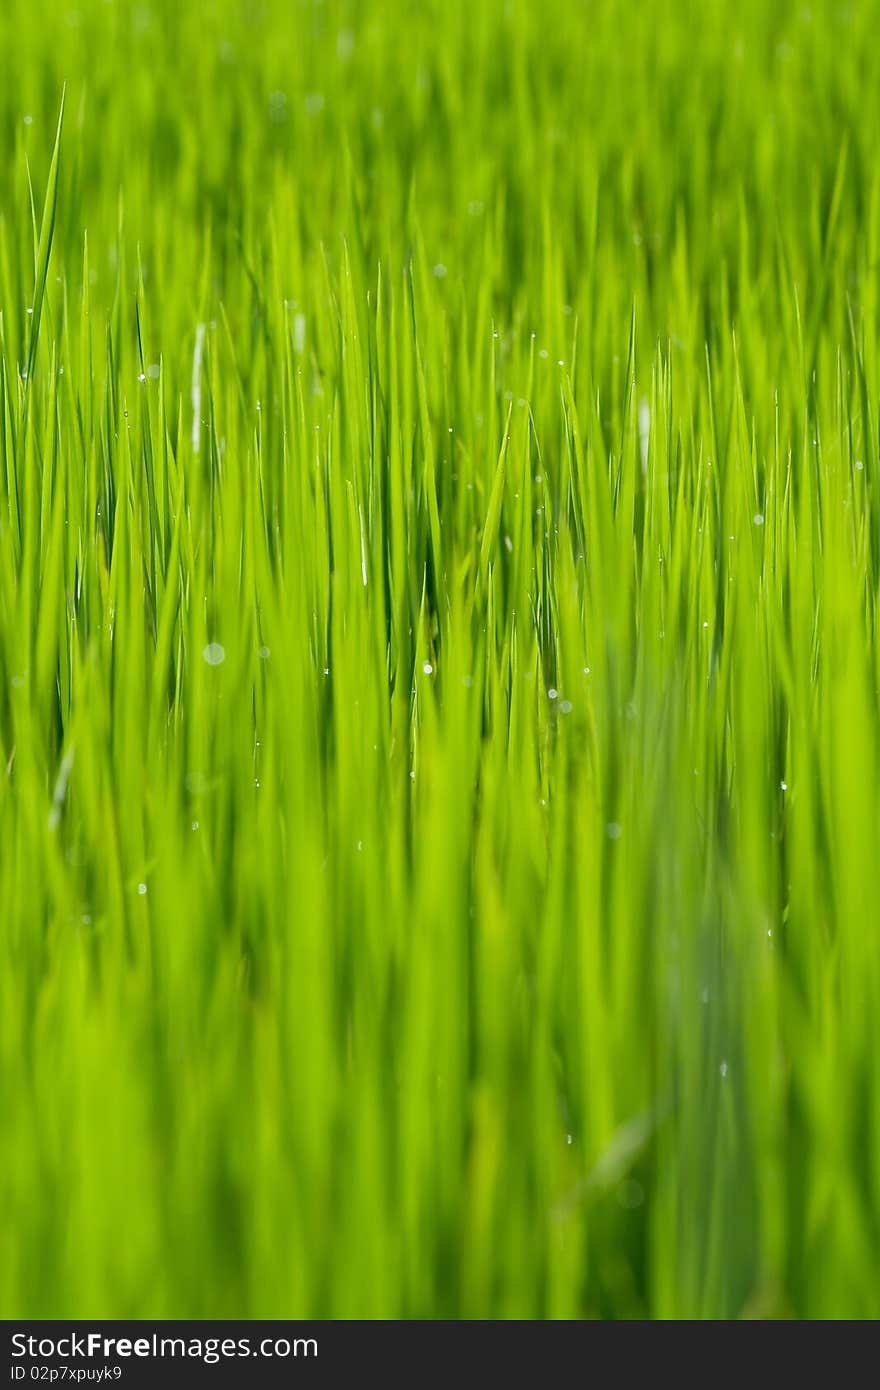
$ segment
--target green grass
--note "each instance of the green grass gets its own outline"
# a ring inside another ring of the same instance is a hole
[[[752,0],[541,0],[351,0],[3,0],[0,30],[0,1310],[6,1317],[833,1317],[880,1316],[880,360],[879,4]]]

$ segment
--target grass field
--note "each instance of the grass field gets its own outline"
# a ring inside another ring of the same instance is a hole
[[[880,4],[773,0],[470,0],[3,0],[0,30],[0,1313],[7,1317],[880,1317],[880,304]]]

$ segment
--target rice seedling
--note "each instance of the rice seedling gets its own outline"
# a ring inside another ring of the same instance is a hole
[[[6,0],[0,13],[0,635],[0,1308],[6,1317],[874,1317],[880,1314],[880,838],[878,328],[880,59],[877,4],[526,0],[200,0]]]

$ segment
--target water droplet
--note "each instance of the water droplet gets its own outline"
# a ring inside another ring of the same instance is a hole
[[[722,1077],[726,1077],[728,1073],[728,1065],[726,1061],[722,1061],[719,1068],[720,1074]]]
[[[140,882],[137,887],[137,892],[139,896],[143,896],[147,894],[147,886],[144,882]]]
[[[423,665],[423,670],[424,674],[429,675],[433,673],[433,665],[429,662],[425,662]]]
[[[572,703],[568,700],[562,700],[559,705],[559,710],[562,715],[567,715],[572,712],[573,707]]]
[[[551,700],[556,700],[558,696],[558,692],[556,688],[550,687],[547,692],[548,698]]]
[[[280,123],[286,120],[287,116],[287,99],[286,95],[283,91],[277,90],[271,93],[269,97],[269,110],[270,118],[273,122]]]
[[[613,821],[606,824],[606,832],[609,838],[616,841],[621,838],[623,832],[620,823]]]
[[[756,513],[753,518],[753,524],[758,527],[764,526],[764,515],[761,513]]]
[[[438,263],[433,266],[433,273],[436,278],[441,279],[447,275],[447,269],[445,265],[441,263]]]
[[[261,660],[267,660],[271,654],[271,649],[267,646],[264,645],[259,647],[258,651],[258,655]]]
[[[225,658],[225,650],[222,645],[216,642],[209,642],[203,649],[202,655],[205,662],[210,666],[215,667],[221,665]]]

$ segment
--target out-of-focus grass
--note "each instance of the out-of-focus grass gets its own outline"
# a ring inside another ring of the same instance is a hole
[[[260,0],[5,0],[0,17],[0,1303],[5,1316],[877,1316],[880,1312],[880,996],[878,334],[880,61],[878,4],[574,0],[343,4]]]

